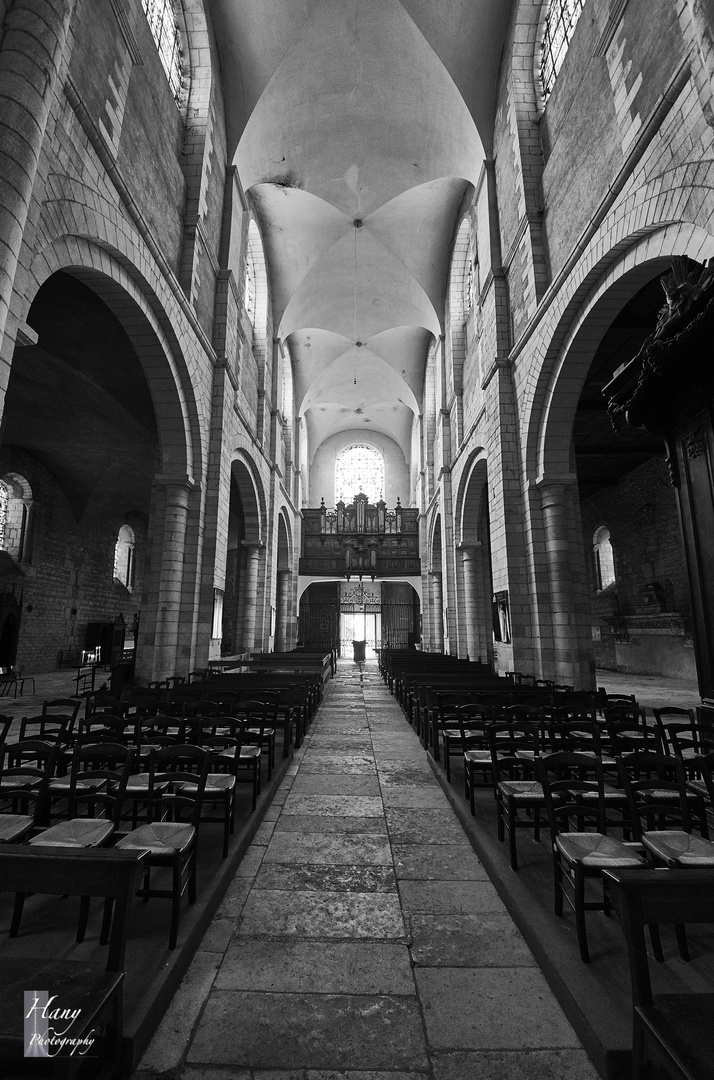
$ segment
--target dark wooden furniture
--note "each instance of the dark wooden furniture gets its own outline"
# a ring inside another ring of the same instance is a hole
[[[43,956],[11,954],[3,957],[0,985],[0,1075],[36,1075],[26,1072],[24,1017],[24,992],[40,989],[57,996],[54,1006],[82,1010],[66,1034],[73,1039],[94,1038],[86,1063],[92,1076],[110,1080],[122,1073],[123,969],[129,912],[143,869],[146,853],[109,850],[77,850],[67,851],[10,845],[0,847],[0,879],[4,892],[105,897],[114,907],[106,969],[102,970],[93,964]],[[58,1080],[75,1076],[81,1059],[60,1053],[52,1060],[39,1062],[41,1075]]]
[[[627,944],[632,988],[633,1014],[633,1053],[631,1077],[635,1080],[643,1080],[653,1069],[653,1075],[679,1080],[711,1080],[714,1066],[714,993],[653,994],[644,930],[646,924],[671,923],[714,923],[714,870],[627,870],[606,871],[612,901],[620,917]]]

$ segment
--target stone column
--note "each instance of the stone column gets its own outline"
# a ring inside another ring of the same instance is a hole
[[[3,337],[40,154],[52,102],[55,93],[59,68],[67,45],[69,26],[77,0],[16,0],[4,19],[4,31],[0,45],[0,342]]]
[[[165,499],[160,571],[159,571],[154,661],[154,678],[161,678],[177,674],[176,668],[179,638],[180,613],[183,584],[187,525],[190,493],[194,482],[187,477],[182,483],[158,477],[157,481],[165,490]]]
[[[431,587],[431,607],[432,629],[431,639],[436,651],[441,652],[444,646],[444,620],[443,609],[442,576],[441,571],[430,571]]]
[[[578,635],[572,579],[573,568],[571,564],[568,530],[568,518],[564,483],[543,483],[540,488],[547,562],[549,578],[556,674],[560,681],[571,682],[578,671]]]
[[[291,573],[290,569],[280,569],[277,574],[276,619],[275,652],[282,652],[287,651],[289,647],[289,624]]]
[[[264,544],[255,542],[241,541],[245,552],[245,569],[244,586],[241,590],[244,602],[243,623],[243,636],[242,651],[249,653],[255,650],[255,638],[256,632],[260,552]]]
[[[479,623],[478,594],[481,577],[482,548],[480,542],[461,545],[461,551],[463,574],[464,601],[466,628],[466,638],[468,658],[473,661],[478,659],[480,652],[481,630]]]

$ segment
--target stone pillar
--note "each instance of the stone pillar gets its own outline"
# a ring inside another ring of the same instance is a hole
[[[55,94],[59,68],[67,45],[69,26],[77,0],[16,0],[4,19],[4,32],[0,45],[0,342],[3,337],[40,154],[52,101]]]
[[[263,543],[241,541],[245,552],[245,566],[244,587],[241,591],[244,602],[243,621],[243,636],[242,651],[249,653],[255,651],[255,640],[257,620],[257,610],[260,554]]]
[[[190,492],[194,483],[189,479],[179,482],[157,477],[157,481],[165,490],[165,497],[161,559],[158,583],[157,612],[153,670],[155,679],[176,675],[176,668],[179,638],[180,613],[183,587],[186,534]]]
[[[432,629],[431,639],[436,651],[441,652],[444,646],[444,620],[443,609],[442,576],[441,571],[430,571],[431,585],[431,607]]]
[[[468,658],[473,661],[479,659],[481,636],[481,629],[479,622],[478,591],[481,578],[482,548],[480,542],[461,545],[461,551],[463,574],[464,601],[466,629],[466,638]]]
[[[289,622],[291,574],[290,569],[280,569],[277,574],[276,619],[275,652],[289,651]]]
[[[578,656],[578,632],[573,585],[573,568],[571,564],[568,530],[568,516],[564,483],[544,483],[540,488],[547,563],[549,579],[556,675],[559,681],[571,683],[579,675]]]

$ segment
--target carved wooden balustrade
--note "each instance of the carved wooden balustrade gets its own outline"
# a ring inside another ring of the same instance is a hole
[[[418,512],[417,508],[403,508],[398,500],[394,510],[388,510],[384,501],[370,504],[366,495],[359,493],[351,504],[339,502],[334,509],[326,509],[323,498],[320,508],[303,508],[303,548],[299,571],[303,575],[337,577],[388,577],[420,575]]]

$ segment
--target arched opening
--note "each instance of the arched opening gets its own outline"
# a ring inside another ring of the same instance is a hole
[[[274,647],[276,652],[290,651],[294,643],[293,637],[292,564],[291,543],[287,523],[284,516],[281,512],[278,517],[277,573],[275,613]]]
[[[444,648],[446,615],[444,607],[443,594],[441,521],[440,512],[436,517],[431,532],[431,536],[427,576],[428,584],[427,592],[429,617],[429,647],[430,651],[442,652]]]
[[[494,656],[494,603],[502,603],[502,598],[495,602],[493,597],[486,462],[481,459],[474,462],[464,483],[460,519],[460,540],[457,558],[457,587],[459,599],[458,627],[459,631],[459,653],[473,660],[492,663]]]
[[[545,7],[545,11],[540,30],[539,80],[544,102],[548,99],[552,91],[557,77],[567,53],[570,42],[585,4],[585,0],[551,0]]]
[[[16,348],[6,396],[0,452],[0,473],[9,492],[4,548],[22,569],[31,560],[33,573],[22,580],[22,621],[17,626],[17,662],[36,673],[76,663],[81,651],[90,647],[119,622],[134,627],[141,604],[152,482],[160,460],[159,437],[151,393],[138,355],[119,319],[92,289],[72,274],[60,271],[49,277],[36,294],[27,318],[38,337],[37,343]],[[109,662],[119,659],[123,643],[117,641],[117,655],[103,657]],[[122,561],[114,563],[120,534]],[[130,545],[127,530],[135,537]]]
[[[142,5],[154,39],[159,57],[176,103],[180,104],[184,77],[181,44],[181,37],[177,19],[177,0],[142,0]]]
[[[662,439],[642,429],[624,428],[616,434],[608,416],[606,399],[601,392],[618,368],[637,353],[644,339],[653,331],[664,296],[658,273],[617,312],[594,352],[573,420],[573,451],[579,491],[583,549],[586,556],[586,584],[592,612],[592,633],[596,667],[641,673],[696,678],[691,637],[691,606],[675,491],[670,482]]]
[[[249,460],[241,458],[233,461],[231,471],[225,592],[222,611],[222,656],[249,653],[261,647],[265,636],[262,615],[266,601],[264,574],[259,573],[264,562],[263,520],[264,516],[262,490]]]
[[[134,530],[129,526],[125,524],[120,527],[114,549],[114,578],[116,582],[124,586],[129,592],[133,591],[134,585],[135,551],[136,542]]]

